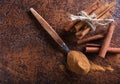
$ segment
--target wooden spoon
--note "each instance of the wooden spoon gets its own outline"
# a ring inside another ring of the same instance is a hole
[[[54,30],[41,16],[32,8],[30,8],[30,10],[31,12],[38,21],[43,27],[50,35],[64,50],[68,53],[67,56],[67,62],[68,66],[71,71],[76,73],[79,74],[87,74],[90,70],[90,65],[89,61],[85,55],[81,52],[73,50],[70,50],[60,37]]]

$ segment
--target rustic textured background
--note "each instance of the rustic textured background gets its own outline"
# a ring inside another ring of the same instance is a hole
[[[68,45],[71,49],[79,50],[81,49],[80,45],[76,45],[76,43],[72,34],[73,33],[65,33],[64,28],[68,22],[67,14],[65,13],[71,13],[75,14],[81,10],[87,7],[95,1],[95,0],[62,0],[0,0],[0,84],[116,84],[120,83],[120,54],[107,54],[106,59],[99,58],[97,55],[87,54],[88,58],[89,58],[93,61],[98,64],[104,65],[110,65],[116,70],[113,72],[92,72],[85,76],[76,75],[68,70],[67,71],[66,60],[66,56],[63,51],[54,41],[47,33],[38,23],[29,11],[29,8],[32,7],[47,20],[50,25],[52,26]],[[120,47],[120,33],[120,25],[119,27],[120,21],[120,0],[116,0],[117,2],[116,11],[114,14],[114,18],[116,19],[117,25],[116,30],[115,30],[111,44],[111,46],[116,47]]]

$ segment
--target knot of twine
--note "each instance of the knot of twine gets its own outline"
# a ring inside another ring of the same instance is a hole
[[[88,15],[86,12],[83,11],[79,12],[79,14],[81,16],[78,16],[70,14],[70,18],[72,21],[75,20],[80,20],[86,22],[94,32],[96,29],[96,25],[100,25],[103,26],[107,25],[115,20],[113,19],[95,19],[96,15],[96,14],[93,13],[92,15]]]

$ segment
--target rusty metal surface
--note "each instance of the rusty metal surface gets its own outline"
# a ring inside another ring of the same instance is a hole
[[[0,84],[89,84],[116,84],[120,83],[120,54],[108,54],[105,60],[100,58],[96,55],[95,57],[89,54],[88,57],[90,58],[95,62],[99,64],[106,65],[110,65],[116,70],[113,72],[103,72],[105,73],[99,72],[92,72],[85,76],[76,75],[67,70],[66,61],[66,56],[62,50],[47,33],[38,23],[29,11],[29,8],[32,7],[34,8],[44,17],[63,39],[68,45],[71,49],[73,49],[80,50],[80,46],[75,43],[74,37],[70,34],[65,32],[64,29],[65,26],[68,21],[67,14],[66,15],[67,12],[75,14],[81,10],[89,6],[89,4],[91,4],[96,0],[91,0],[87,1],[83,0],[0,0]],[[120,21],[120,0],[115,0],[117,1],[116,12],[114,16],[117,22],[117,26],[112,39],[111,46],[116,47],[120,47],[120,25],[119,27]]]

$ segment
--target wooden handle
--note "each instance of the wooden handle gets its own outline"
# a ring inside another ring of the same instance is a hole
[[[31,13],[33,14],[38,21],[49,34],[63,49],[68,52],[69,50],[69,48],[67,46],[60,37],[55,31],[47,22],[43,17],[42,19],[42,15],[41,17],[33,8],[30,8]]]

